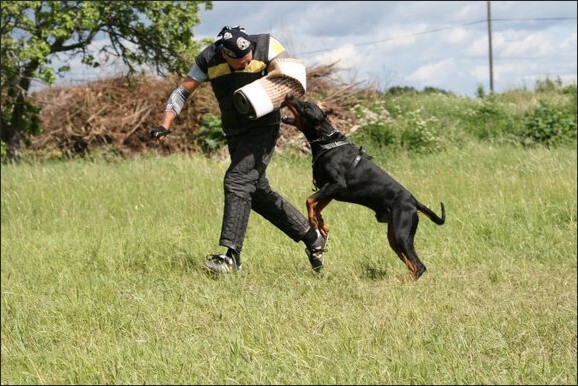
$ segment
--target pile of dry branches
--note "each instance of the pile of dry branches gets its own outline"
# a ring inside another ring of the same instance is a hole
[[[162,145],[148,139],[149,130],[160,124],[168,96],[180,81],[176,76],[163,79],[143,76],[135,78],[114,78],[72,87],[55,87],[43,89],[32,94],[33,102],[41,108],[42,134],[31,139],[31,151],[51,157],[71,156],[77,154],[86,155],[98,149],[110,149],[124,157],[130,157],[151,151],[161,154],[199,152],[194,138],[202,124],[204,116],[207,112],[219,117],[218,105],[208,84],[202,84],[189,99],[171,128],[173,132]],[[356,119],[350,111],[361,91],[356,84],[343,85],[334,79],[335,71],[332,65],[307,69],[307,98],[318,103],[328,113],[333,124],[345,134],[354,129]],[[289,145],[307,152],[307,147],[301,134],[291,127],[282,124],[278,150]]]

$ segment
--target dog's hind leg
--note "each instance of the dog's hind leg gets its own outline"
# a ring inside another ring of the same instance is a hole
[[[393,213],[392,221],[388,223],[388,239],[390,246],[410,271],[413,279],[416,280],[426,271],[426,268],[419,258],[414,247],[414,238],[419,220],[417,212],[407,213],[404,214]]]

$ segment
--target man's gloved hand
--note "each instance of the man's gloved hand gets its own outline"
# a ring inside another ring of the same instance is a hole
[[[150,131],[150,137],[153,139],[160,139],[172,132],[164,127],[164,126],[161,125],[155,128]]]

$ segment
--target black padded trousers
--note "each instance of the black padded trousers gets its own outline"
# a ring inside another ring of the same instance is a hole
[[[251,129],[239,135],[228,138],[228,146],[231,163],[224,176],[224,208],[220,240],[220,245],[241,252],[251,209],[259,214],[296,242],[301,240],[310,227],[305,216],[283,197],[272,190],[266,177],[266,169],[271,159],[279,133],[279,125]]]

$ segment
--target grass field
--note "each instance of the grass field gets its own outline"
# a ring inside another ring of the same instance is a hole
[[[367,208],[333,201],[323,213],[331,231],[323,276],[311,272],[302,244],[291,241],[256,214],[251,217],[243,255],[243,270],[237,274],[214,278],[203,272],[202,263],[207,254],[224,252],[218,245],[222,208],[222,178],[227,162],[177,156],[117,162],[87,161],[1,166],[2,326],[1,384],[577,384],[577,162],[576,149],[533,150],[479,145],[430,156],[394,157],[373,153],[374,159],[414,193],[416,197],[439,214],[441,201],[447,206],[447,223],[440,227],[421,216],[415,247],[429,270],[416,282],[406,282],[407,269],[388,247],[385,228]],[[302,210],[312,187],[309,160],[277,155],[267,172],[272,185]]]

